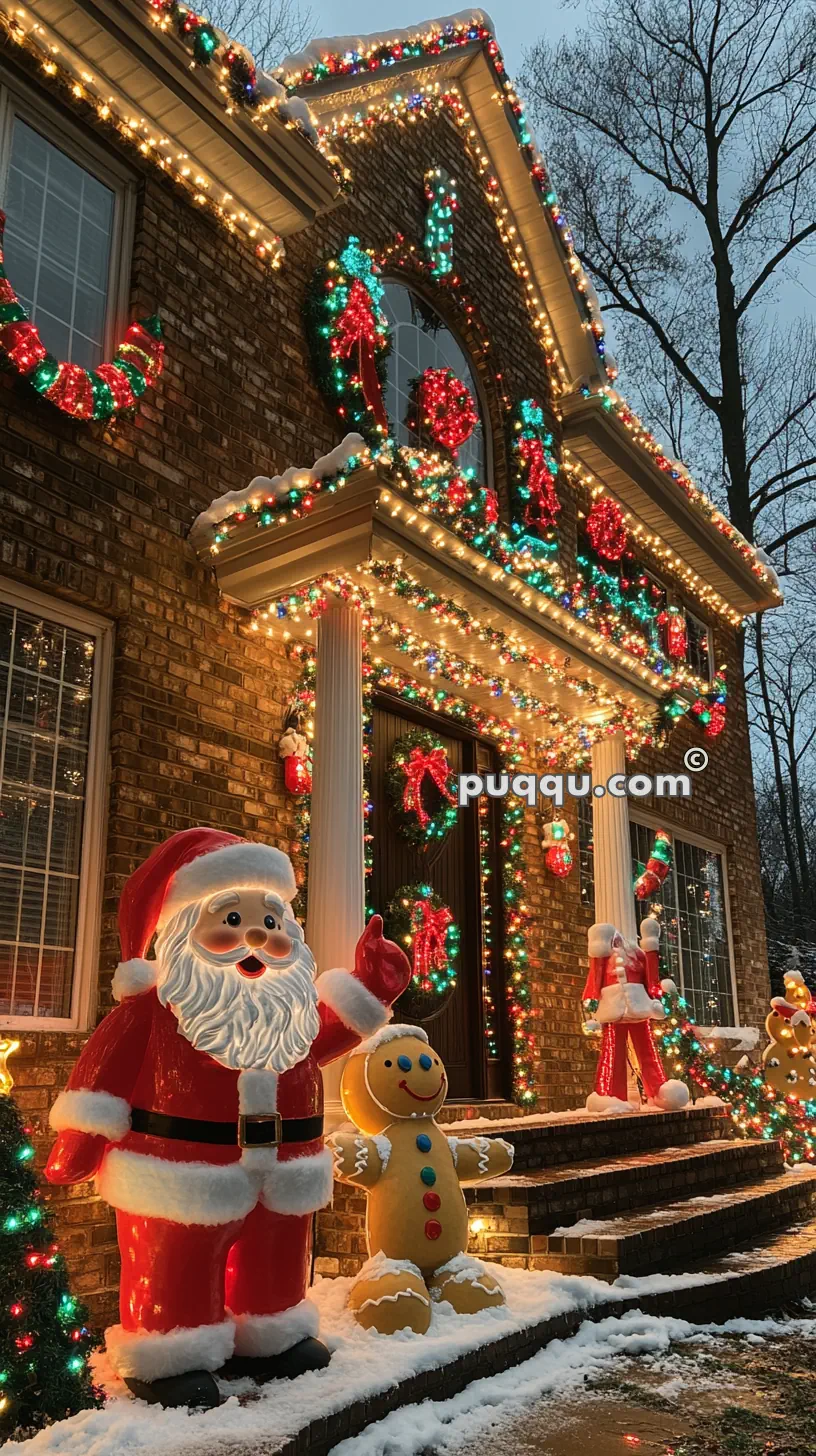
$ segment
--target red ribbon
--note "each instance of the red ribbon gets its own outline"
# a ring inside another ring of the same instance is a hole
[[[355,279],[350,288],[347,304],[337,322],[337,332],[332,342],[331,350],[332,356],[350,359],[356,348],[358,369],[365,399],[375,418],[377,424],[387,431],[388,425],[375,358],[376,323],[370,296],[360,279]]]
[[[526,525],[542,527],[548,527],[554,524],[561,505],[554,488],[554,477],[547,463],[542,440],[535,438],[520,438],[519,451],[522,463],[527,471],[526,485],[529,492],[529,498],[526,504],[524,520]]]
[[[423,829],[427,826],[430,816],[422,803],[421,790],[426,774],[430,776],[442,795],[452,804],[456,802],[455,797],[448,787],[447,782],[449,771],[445,750],[440,747],[427,752],[420,747],[414,747],[403,767],[406,778],[403,794],[403,808],[408,813],[415,812]]]
[[[413,963],[414,974],[423,983],[427,982],[431,971],[443,972],[447,966],[446,933],[454,918],[446,905],[435,910],[427,900],[421,899],[413,905],[412,922],[414,928]],[[422,916],[422,924],[417,923]]]

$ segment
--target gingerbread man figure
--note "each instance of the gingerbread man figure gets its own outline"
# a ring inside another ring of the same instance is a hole
[[[434,1120],[447,1092],[447,1077],[440,1057],[429,1047],[426,1033],[418,1027],[391,1024],[360,1045],[349,1059],[342,1074],[341,1097],[345,1111],[360,1132],[337,1132],[327,1140],[335,1159],[335,1176],[341,1181],[368,1191],[366,1239],[370,1258],[352,1289],[349,1304],[359,1324],[386,1335],[405,1328],[425,1334],[430,1324],[432,1302],[445,1301],[462,1314],[505,1304],[502,1287],[484,1265],[467,1254],[468,1215],[460,1184],[483,1181],[506,1173],[512,1165],[513,1148],[501,1138],[447,1138]]]

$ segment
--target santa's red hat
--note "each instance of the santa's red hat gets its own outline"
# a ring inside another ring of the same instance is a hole
[[[144,958],[155,932],[182,908],[228,889],[255,889],[280,894],[289,916],[296,885],[292,864],[287,855],[272,846],[247,841],[232,834],[202,826],[180,831],[159,845],[129,878],[121,894],[118,916],[122,958],[113,978],[112,993],[116,1001],[148,989],[155,983],[157,966]]]

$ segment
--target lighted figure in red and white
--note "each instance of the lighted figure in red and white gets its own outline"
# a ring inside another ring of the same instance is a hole
[[[641,924],[641,946],[629,942],[609,923],[596,924],[589,931],[590,966],[583,994],[587,1032],[602,1030],[602,1041],[594,1088],[587,1100],[587,1110],[602,1113],[627,1110],[627,1052],[629,1039],[638,1060],[644,1087],[648,1100],[664,1110],[679,1110],[687,1105],[689,1094],[684,1082],[667,1078],[652,1035],[651,1022],[666,1018],[661,993],[676,990],[673,981],[659,979],[659,923],[649,916]]]
[[[391,1004],[407,986],[411,970],[402,950],[382,937],[382,920],[374,915],[358,944],[353,971],[327,969],[315,983],[315,964],[290,905],[296,889],[291,861],[277,849],[211,829],[183,830],[159,846],[127,882],[119,906],[123,959],[114,978],[115,1007],[90,1038],[51,1114],[58,1135],[45,1172],[52,1182],[74,1183],[97,1176],[100,1194],[115,1208],[121,1257],[120,1324],[106,1331],[108,1357],[136,1394],[169,1405],[218,1405],[220,1395],[212,1372],[252,1375],[258,1381],[324,1366],[330,1356],[317,1339],[318,1309],[308,1298],[312,1214],[331,1200],[333,1159],[323,1143],[321,1066],[344,1054],[389,1021]],[[156,931],[155,961],[143,959]]]

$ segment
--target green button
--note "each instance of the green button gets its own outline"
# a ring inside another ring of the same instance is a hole
[[[426,1166],[421,1169],[420,1177],[423,1183],[429,1186],[433,1186],[436,1181],[436,1172],[431,1166]]]

